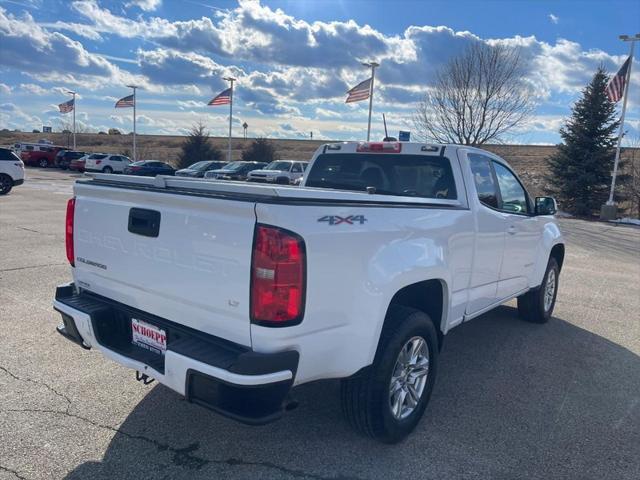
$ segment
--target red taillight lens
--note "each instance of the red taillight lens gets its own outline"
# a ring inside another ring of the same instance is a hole
[[[257,225],[254,242],[251,276],[251,322],[269,326],[286,326],[300,323],[303,317],[305,290],[305,277],[306,253],[303,238],[291,232],[271,226]]]
[[[402,144],[398,142],[360,142],[355,150],[358,152],[366,152],[389,153],[401,153]]]
[[[101,164],[102,160],[96,160],[96,162],[94,162],[98,165]]]
[[[75,266],[74,243],[74,224],[75,202],[75,198],[68,200],[66,214],[65,230],[65,234],[66,252],[67,258],[71,266]]]

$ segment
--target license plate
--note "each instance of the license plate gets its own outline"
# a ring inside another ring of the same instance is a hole
[[[158,354],[164,355],[166,348],[167,338],[165,330],[139,319],[133,318],[131,319],[132,337],[132,343],[139,347],[143,348]]]

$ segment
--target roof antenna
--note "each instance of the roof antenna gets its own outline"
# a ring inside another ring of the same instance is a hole
[[[397,139],[393,137],[389,137],[388,135],[386,121],[385,115],[383,112],[382,117],[383,115],[383,121],[385,133],[385,137],[384,137],[383,141],[387,142],[388,141],[397,141]]]

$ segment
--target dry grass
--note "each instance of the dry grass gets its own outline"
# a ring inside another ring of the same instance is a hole
[[[521,177],[533,195],[542,195],[548,190],[544,176],[546,170],[545,159],[557,151],[555,146],[524,145],[488,145],[483,148],[496,154],[507,160]],[[186,137],[181,136],[137,135],[138,157],[142,159],[154,159],[175,163],[182,143]],[[132,149],[132,137],[128,135],[77,134],[77,150],[92,152],[117,153],[131,155]],[[273,139],[281,159],[291,159],[308,160],[319,146],[327,142],[320,140],[287,140]],[[65,134],[58,133],[50,134],[41,134],[14,132],[0,132],[0,144],[10,145],[17,142],[35,142],[44,137],[59,145],[66,145],[73,140]],[[240,159],[242,150],[253,140],[232,139],[232,159]],[[227,138],[212,137],[211,142],[225,153],[227,149]],[[627,153],[623,153],[623,158],[628,157]]]

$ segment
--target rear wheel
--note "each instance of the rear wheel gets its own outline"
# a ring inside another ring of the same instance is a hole
[[[104,173],[110,174],[114,172],[113,171],[112,167],[108,166],[105,166],[102,171]]]
[[[43,168],[47,168],[48,166],[48,162],[46,158],[40,158],[38,162],[39,167]]]
[[[437,366],[438,344],[436,330],[429,316],[422,312],[408,307],[394,305],[390,307],[373,364],[349,378],[342,381],[341,390],[342,410],[349,423],[358,431],[385,443],[395,443],[404,439],[417,425],[425,410],[434,386]]]
[[[4,195],[9,193],[11,190],[13,186],[13,180],[8,175],[4,174],[0,174],[0,195]]]
[[[549,260],[542,284],[539,288],[530,291],[518,298],[518,310],[519,314],[524,320],[535,323],[546,323],[551,318],[555,304],[559,282],[559,267],[555,258],[551,257]]]

